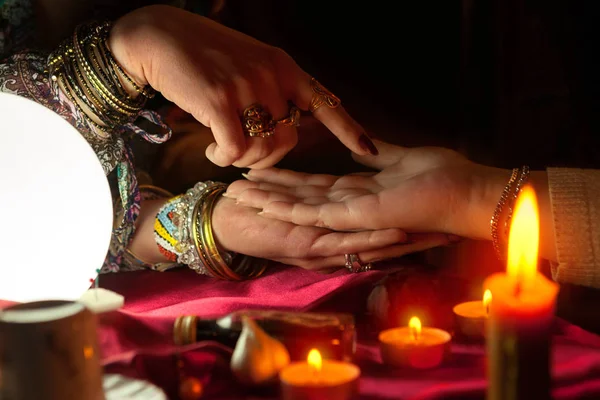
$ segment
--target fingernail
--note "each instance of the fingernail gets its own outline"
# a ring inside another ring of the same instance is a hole
[[[244,178],[249,180],[249,175],[247,173],[243,173],[241,174]]]
[[[233,195],[227,192],[223,192],[225,193],[222,193],[222,196],[226,198],[232,199],[236,199],[236,196]]]
[[[453,243],[457,243],[463,240],[463,238],[457,235],[448,235],[448,238],[449,242]]]
[[[379,152],[372,140],[365,134],[362,134],[359,138],[359,143],[361,147],[362,148],[370,154],[375,156],[379,154]]]

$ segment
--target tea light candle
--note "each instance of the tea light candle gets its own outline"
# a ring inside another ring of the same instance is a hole
[[[412,317],[407,327],[394,328],[382,331],[379,335],[380,348],[382,359],[385,363],[394,366],[423,369],[436,367],[442,363],[450,349],[451,335],[446,331],[439,329],[427,327],[422,327],[421,322],[418,317]]]
[[[458,335],[468,338],[479,339],[485,337],[485,325],[488,318],[490,305],[492,298],[491,290],[485,290],[482,301],[473,301],[461,303],[457,305],[453,308],[456,324],[456,331]]]
[[[507,272],[495,274],[486,279],[484,287],[492,292],[493,298],[490,309],[487,332],[488,388],[487,399],[492,400],[515,399],[550,399],[550,332],[554,316],[555,303],[559,285],[550,281],[537,271],[539,236],[539,217],[535,192],[527,185],[521,192],[516,203],[508,240]]]
[[[320,352],[313,348],[309,353],[306,362],[297,362],[290,364],[280,372],[280,379],[283,400],[343,400],[356,398],[358,393],[360,370],[356,365],[349,363],[322,359]]]

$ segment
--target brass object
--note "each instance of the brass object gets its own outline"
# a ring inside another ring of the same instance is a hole
[[[196,342],[196,324],[198,317],[194,316],[180,316],[175,320],[173,335],[174,343],[179,346],[182,346],[194,343]]]
[[[274,134],[275,128],[277,123],[272,116],[264,107],[259,104],[254,104],[244,109],[242,120],[244,131],[251,137],[258,137],[263,138],[271,136]]]
[[[277,123],[285,126],[289,126],[298,127],[300,124],[300,109],[295,106],[290,107],[289,115],[286,117],[276,121]]]
[[[341,105],[341,100],[321,84],[314,78],[311,78],[310,84],[313,94],[309,107],[309,112],[314,112],[323,105],[325,105],[330,108],[335,109]]]

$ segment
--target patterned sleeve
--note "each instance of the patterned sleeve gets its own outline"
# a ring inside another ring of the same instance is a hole
[[[31,0],[0,0],[0,91],[26,97],[47,107],[63,117],[83,135],[94,150],[109,180],[115,201],[115,215],[114,228],[110,248],[101,272],[115,272],[128,264],[124,256],[126,249],[134,234],[136,220],[139,213],[141,199],[137,181],[133,155],[129,141],[133,135],[138,135],[147,141],[153,143],[162,143],[170,137],[171,131],[162,121],[158,114],[147,110],[142,111],[139,116],[162,128],[158,134],[150,134],[133,123],[120,127],[107,138],[102,138],[91,129],[75,107],[59,88],[57,83],[51,80],[46,72],[48,54],[28,50],[16,51],[16,49],[23,49],[32,44],[34,25],[33,5]]]
[[[151,143],[162,143],[170,137],[171,131],[155,112],[144,110],[139,116],[163,128],[163,134],[153,135],[148,133],[132,123],[125,125],[107,139],[101,139],[93,133],[74,107],[64,96],[56,84],[50,80],[45,72],[47,55],[31,51],[22,51],[0,61],[0,91],[25,97],[44,105],[63,117],[83,135],[95,151],[107,176],[113,171],[117,181],[113,188],[116,200],[115,211],[119,217],[115,219],[115,226],[109,252],[101,272],[118,272],[124,264],[124,253],[135,231],[135,222],[139,213],[141,200],[130,146],[126,145],[124,139],[135,133]]]

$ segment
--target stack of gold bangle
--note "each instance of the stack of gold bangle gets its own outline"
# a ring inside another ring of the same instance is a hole
[[[203,192],[200,198],[196,203],[192,212],[191,231],[191,235],[201,261],[209,275],[216,278],[227,280],[234,280],[238,281],[257,277],[263,274],[267,266],[267,261],[247,256],[234,256],[230,263],[226,262],[221,255],[214,238],[212,226],[212,216],[215,205],[219,196],[226,191],[228,185],[222,184],[215,184]]]
[[[147,99],[153,97],[154,93],[151,89],[139,87],[115,60],[108,47],[107,41],[111,24],[107,22],[85,24],[77,27],[72,38],[65,41],[59,47],[50,57],[48,63],[51,79],[58,82],[65,94],[85,119],[87,123],[99,133],[109,134],[115,128],[134,120],[145,105]],[[123,81],[127,81],[136,92],[133,97],[123,86]]]

